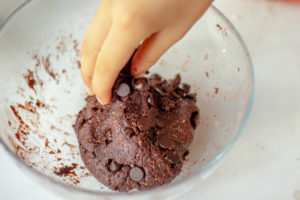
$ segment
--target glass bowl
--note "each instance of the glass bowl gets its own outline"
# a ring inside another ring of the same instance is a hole
[[[155,65],[150,72],[157,72],[167,78],[171,78],[180,72],[183,82],[192,85],[192,91],[197,93],[197,103],[200,109],[200,124],[194,135],[194,140],[190,149],[190,153],[181,173],[172,183],[150,190],[121,193],[112,191],[102,185],[88,172],[80,158],[76,136],[72,128],[77,113],[83,107],[86,94],[80,76],[80,48],[81,40],[93,15],[100,4],[99,0],[53,0],[49,1],[27,1],[14,11],[0,27],[0,59],[1,63],[0,74],[0,111],[1,143],[18,164],[31,179],[35,179],[46,187],[60,193],[62,197],[77,199],[130,199],[160,199],[173,198],[191,189],[195,183],[202,181],[210,174],[236,141],[244,128],[252,106],[254,81],[253,70],[249,53],[242,39],[234,27],[222,13],[212,5],[206,13],[183,39],[172,47]],[[62,170],[67,169],[68,173],[62,174]]]

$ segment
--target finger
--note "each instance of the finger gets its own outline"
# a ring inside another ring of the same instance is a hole
[[[139,48],[135,54],[132,61],[131,68],[131,74],[134,76],[139,76],[147,71],[150,67],[156,63],[159,59],[168,49],[185,35],[193,25],[202,15],[209,6],[213,0],[208,0],[210,1],[205,1],[201,2],[201,7],[195,0],[195,6],[200,8],[194,12],[197,12],[189,18],[182,17],[181,19],[176,21],[164,30],[152,35],[151,37],[147,38]]]
[[[93,78],[92,82],[92,86],[93,90],[97,97],[99,102],[103,105],[110,103],[111,94],[111,90],[116,79],[119,73],[128,61],[135,50],[138,46],[143,37],[143,33],[139,32],[138,29],[134,30],[130,30],[130,28],[120,30],[119,26],[113,26],[110,31],[103,45],[101,50],[98,55],[97,59]]]
[[[81,64],[81,73],[86,89],[91,96],[93,94],[92,89],[92,79],[94,72],[95,64],[97,57],[97,56],[108,33],[111,25],[111,21],[109,17],[108,16],[107,7],[104,0],[104,2],[100,6],[87,31],[85,35],[82,43]]]
[[[131,74],[134,76],[138,76],[146,72],[151,66],[155,64],[162,55],[175,43],[181,38],[183,34],[178,35],[174,34],[175,33],[170,30],[165,30],[165,31],[154,34],[145,40],[134,55],[131,66]]]

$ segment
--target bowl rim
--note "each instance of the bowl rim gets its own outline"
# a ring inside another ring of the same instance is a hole
[[[42,179],[47,181],[52,184],[60,186],[70,192],[73,191],[81,193],[85,193],[87,195],[99,195],[115,197],[128,196],[138,196],[147,195],[156,191],[165,189],[167,190],[174,186],[178,186],[186,182],[194,177],[199,177],[197,176],[210,168],[220,161],[229,151],[236,142],[240,136],[244,129],[246,125],[248,120],[253,106],[255,90],[255,81],[254,70],[252,60],[248,49],[245,43],[240,34],[235,27],[227,17],[217,8],[213,5],[209,6],[220,18],[226,22],[239,42],[244,52],[246,53],[248,62],[250,67],[251,75],[251,95],[249,99],[246,112],[244,116],[241,124],[237,132],[234,137],[231,141],[215,158],[193,173],[189,176],[185,177],[181,180],[177,182],[170,183],[156,188],[146,190],[138,191],[131,193],[123,193],[112,191],[101,191],[91,190],[70,185],[64,183],[54,179],[49,176],[44,174],[21,160],[8,146],[0,137],[0,145],[2,145],[6,151],[19,165],[20,162],[20,166],[25,168],[36,176]],[[32,0],[26,0],[15,9],[0,25],[0,34],[4,29],[9,21],[11,21],[15,16],[32,2]]]

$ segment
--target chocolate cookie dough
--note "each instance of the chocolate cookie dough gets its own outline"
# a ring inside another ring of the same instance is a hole
[[[185,84],[180,84],[180,76],[178,75],[172,80],[166,81],[156,74],[153,75],[148,78],[132,78],[129,74],[127,66],[120,74],[114,85],[111,104],[104,106],[100,105],[94,96],[90,96],[86,98],[87,104],[79,113],[74,128],[78,138],[81,156],[86,166],[95,177],[102,183],[112,189],[124,192],[134,189],[138,189],[153,188],[172,181],[180,172],[186,155],[188,154],[188,148],[192,141],[194,129],[196,128],[199,111],[196,105],[196,100],[195,95],[189,93],[190,87]]]

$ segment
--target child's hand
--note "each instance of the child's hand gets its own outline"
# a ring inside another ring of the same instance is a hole
[[[149,68],[175,43],[182,38],[191,27],[202,15],[211,4],[212,0],[103,0],[85,35],[82,45],[81,66],[82,77],[89,93],[97,96],[101,104],[108,104],[111,97],[111,90],[115,80],[119,73],[140,43],[144,40],[135,55],[132,62],[131,72],[134,77],[142,74]]]

